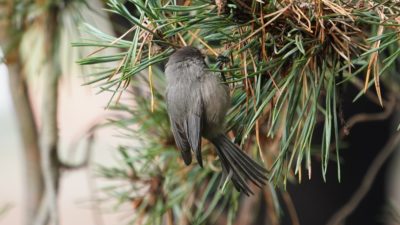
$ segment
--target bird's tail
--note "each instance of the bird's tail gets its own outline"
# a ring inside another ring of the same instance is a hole
[[[245,193],[246,195],[253,194],[245,180],[249,180],[256,185],[261,188],[261,186],[266,184],[267,178],[266,174],[267,170],[252,159],[244,152],[224,135],[220,135],[210,141],[215,145],[217,154],[221,160],[221,164],[223,172],[225,176],[231,175],[231,179],[236,189]]]

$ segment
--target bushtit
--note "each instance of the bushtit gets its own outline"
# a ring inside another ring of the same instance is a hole
[[[259,165],[247,155],[224,134],[224,118],[230,106],[230,98],[227,85],[221,83],[217,75],[209,71],[202,54],[199,50],[193,47],[183,47],[171,55],[167,64],[165,72],[167,80],[167,89],[166,93],[167,109],[170,119],[172,132],[177,146],[181,152],[182,157],[186,165],[190,164],[192,160],[191,150],[193,150],[200,166],[203,168],[201,150],[201,137],[204,137],[214,144],[216,152],[220,159],[224,177],[228,176],[232,181],[236,189],[243,192],[248,195],[253,193],[246,182],[246,178],[258,186],[265,185],[267,179],[266,174],[266,169]]]

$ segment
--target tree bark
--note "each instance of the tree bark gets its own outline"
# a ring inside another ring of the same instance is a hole
[[[47,49],[49,60],[48,64],[49,68],[47,76],[43,80],[43,91],[41,110],[42,127],[40,133],[40,145],[42,156],[42,170],[44,178],[46,193],[47,198],[43,198],[43,204],[47,205],[49,215],[51,224],[55,225],[59,225],[58,204],[58,190],[60,174],[59,158],[58,157],[58,123],[57,119],[58,111],[58,85],[60,73],[59,64],[60,63],[57,56],[57,44],[58,9],[49,10],[47,17],[48,33],[47,39],[50,46]],[[43,223],[38,223],[41,225],[47,224],[43,220]]]
[[[34,222],[35,225],[44,225],[48,223],[47,218],[49,217],[51,225],[59,225],[58,202],[58,190],[60,174],[60,170],[58,154],[58,100],[58,85],[60,74],[60,69],[58,53],[58,27],[60,26],[58,18],[59,9],[56,5],[52,5],[44,15],[43,20],[47,29],[46,37],[47,43],[44,50],[47,56],[47,66],[46,75],[40,79],[42,79],[43,88],[41,109],[41,124],[39,141],[42,161],[41,166],[44,179],[45,195],[41,203],[40,210]]]
[[[54,74],[49,74],[49,76],[43,79],[43,89],[45,93],[43,95],[43,102],[41,106],[41,114],[42,126],[40,132],[40,146],[42,157],[42,170],[45,180],[45,187],[47,198],[43,198],[43,204],[45,204],[47,209],[50,214],[50,218],[51,224],[58,225],[58,214],[57,197],[59,178],[59,169],[57,145],[58,141],[57,111],[58,83],[58,76]],[[38,224],[46,224],[45,222]]]
[[[25,187],[25,193],[26,199],[25,204],[25,224],[30,224],[38,211],[44,188],[43,178],[40,165],[41,164],[37,127],[34,118],[33,112],[29,98],[26,81],[19,62],[14,65],[9,66],[9,85],[18,123],[23,146],[24,173]]]

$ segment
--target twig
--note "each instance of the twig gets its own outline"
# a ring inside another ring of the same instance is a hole
[[[299,219],[294,205],[292,200],[288,192],[286,191],[282,191],[282,197],[287,207],[288,212],[291,220],[292,221],[292,225],[300,225]]]
[[[79,163],[75,164],[72,164],[60,161],[60,168],[68,170],[77,170],[86,167],[89,163],[93,145],[95,136],[94,133],[90,133],[90,134],[87,141],[87,145],[85,153],[83,160]]]
[[[362,122],[366,122],[384,120],[388,118],[393,112],[395,108],[396,104],[396,99],[394,95],[389,95],[389,100],[385,102],[385,107],[383,112],[377,113],[363,113],[357,114],[348,119],[346,123],[343,127],[340,133],[340,137],[342,138],[347,135],[348,135],[350,129],[356,124]]]
[[[383,165],[399,144],[400,142],[400,132],[395,132],[397,133],[393,134],[382,150],[380,152],[373,161],[371,165],[368,169],[363,179],[361,184],[354,194],[346,204],[341,208],[328,220],[327,225],[340,225],[344,224],[345,219],[354,211],[361,201],[369,191],[379,171]]]
[[[71,161],[72,154],[76,150],[78,145],[79,139],[85,137],[83,136],[87,136],[87,142],[86,151],[84,156],[81,162],[75,164],[67,162],[60,157],[58,162],[60,169],[69,170],[76,170],[85,167],[89,164],[92,151],[92,147],[94,143],[95,135],[97,129],[107,126],[107,118],[124,119],[120,113],[109,113],[102,116],[96,118],[80,133],[76,135],[74,143],[70,147],[70,151],[69,149],[70,154],[67,160]]]

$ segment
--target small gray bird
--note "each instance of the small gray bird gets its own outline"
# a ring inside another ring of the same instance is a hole
[[[220,159],[224,177],[229,176],[231,179],[236,189],[248,195],[253,193],[246,182],[247,178],[259,187],[265,184],[267,179],[266,174],[266,169],[261,166],[249,157],[224,134],[224,118],[230,106],[230,97],[227,85],[222,84],[217,75],[209,71],[202,54],[197,48],[187,46],[180,49],[171,55],[167,64],[165,72],[167,80],[167,89],[166,93],[167,107],[171,125],[172,132],[177,146],[181,152],[182,157],[186,165],[190,164],[192,160],[191,150],[193,150],[200,166],[203,167],[201,149],[201,137],[204,137],[214,144],[216,148],[216,152]]]

